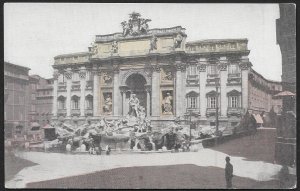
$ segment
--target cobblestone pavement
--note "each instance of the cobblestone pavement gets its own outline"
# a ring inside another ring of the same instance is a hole
[[[208,149],[202,149],[197,152],[164,153],[138,154],[131,154],[101,155],[89,155],[54,153],[32,152],[20,152],[16,154],[19,157],[36,163],[39,165],[24,168],[11,180],[5,183],[7,188],[25,188],[27,183],[61,178],[86,174],[94,172],[118,168],[120,167],[159,166],[183,164],[192,164],[205,167],[210,166],[224,169],[225,165],[225,160],[226,154],[221,152]],[[280,165],[273,164],[260,161],[248,161],[241,157],[231,157],[231,162],[234,167],[234,175],[236,176],[248,178],[259,181],[265,181],[272,180],[281,168]]]

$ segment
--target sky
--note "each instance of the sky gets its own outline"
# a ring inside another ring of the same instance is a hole
[[[281,81],[282,68],[281,63],[281,54],[279,46],[276,42],[276,19],[279,18],[279,4],[182,4],[105,4],[83,3],[6,3],[4,6],[4,59],[9,62],[31,68],[30,74],[37,74],[46,78],[52,78],[54,59],[56,55],[80,52],[86,52],[91,44],[95,39],[95,35],[103,35],[122,31],[121,22],[128,19],[128,14],[134,11],[139,12],[143,18],[147,18],[152,20],[149,24],[149,28],[166,28],[176,26],[186,27],[187,41],[191,41],[207,39],[244,38],[248,39],[249,58],[254,70],[261,74],[266,78],[272,80]]]

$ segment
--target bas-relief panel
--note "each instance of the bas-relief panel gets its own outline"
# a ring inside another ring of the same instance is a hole
[[[102,72],[100,76],[100,82],[101,86],[112,86],[113,78],[113,74],[110,72]]]
[[[174,78],[174,71],[173,73],[172,68],[164,67],[162,68],[161,69],[161,75],[160,75],[161,77],[160,82],[161,80],[161,84],[173,84]]]

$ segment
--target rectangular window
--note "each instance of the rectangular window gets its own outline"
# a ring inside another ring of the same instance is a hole
[[[197,75],[197,69],[196,65],[190,65],[188,71],[188,75]]]
[[[65,101],[64,100],[60,100],[58,103],[58,108],[61,109],[65,109]]]
[[[73,102],[72,107],[73,105],[72,109],[79,109],[79,102],[76,98],[76,100],[73,100]]]
[[[91,99],[87,99],[86,102],[86,109],[92,109],[93,107],[93,100]]]
[[[197,97],[188,97],[188,108],[197,108]]]
[[[230,65],[229,66],[229,74],[234,74],[239,73],[239,69],[237,64],[232,64]]]
[[[240,96],[230,96],[229,99],[229,107],[235,108],[239,108],[240,106]]]
[[[230,107],[235,108],[239,107],[238,106],[238,97],[236,96],[231,96],[230,99]]]
[[[77,73],[73,73],[73,76],[72,74],[73,81],[79,81],[79,74]]]
[[[209,97],[209,100],[208,105],[209,103],[208,107],[211,108],[216,108],[216,97]]]
[[[217,66],[215,65],[210,65],[208,69],[209,74],[217,74]]]

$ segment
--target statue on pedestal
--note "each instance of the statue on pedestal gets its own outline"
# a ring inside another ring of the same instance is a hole
[[[135,96],[137,95],[133,94],[132,95],[129,101],[129,113],[127,113],[131,116],[138,117],[139,115],[138,111],[139,103],[139,99]]]
[[[157,37],[153,35],[150,42],[150,51],[158,49],[157,48]]]
[[[175,39],[174,46],[175,50],[176,48],[180,48],[181,46],[182,41],[183,39],[182,35],[178,34]]]
[[[113,54],[118,52],[118,45],[116,41],[113,41],[111,51],[112,55]]]

